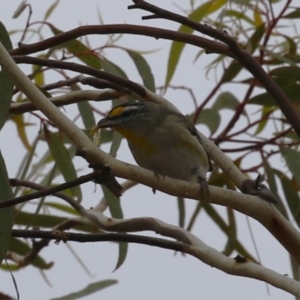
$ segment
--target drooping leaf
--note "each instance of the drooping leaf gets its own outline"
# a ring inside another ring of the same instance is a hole
[[[225,12],[225,16],[233,17],[237,19],[246,21],[248,23],[252,26],[254,26],[254,21],[247,16],[245,12],[242,12],[234,10],[226,10]]]
[[[146,60],[142,55],[137,52],[129,50],[127,50],[127,52],[132,59],[135,64],[138,71],[143,81],[144,86],[148,89],[153,92],[155,92],[155,82],[153,74],[150,66]]]
[[[86,101],[82,102],[81,101],[77,103],[77,106],[81,117],[85,127],[85,129],[89,129],[94,127],[96,124],[95,118],[90,104],[87,102]]]
[[[60,211],[68,213],[73,215],[77,215],[79,214],[78,211],[77,211],[73,208],[68,205],[60,204],[61,203],[50,202],[46,202],[45,201],[44,206],[46,206],[57,209]]]
[[[284,16],[283,17],[283,18],[292,19],[296,19],[300,18],[300,8],[298,8],[296,7],[292,12],[287,14]]]
[[[297,191],[295,184],[295,182],[287,177],[284,173],[283,173],[279,171],[276,172],[281,182],[283,190],[285,195],[286,201],[289,207],[289,209],[294,219],[298,225],[299,228],[300,226],[300,198]]]
[[[53,4],[49,6],[49,7],[45,13],[44,17],[44,21],[46,21],[51,15],[57,6],[59,2],[59,0],[56,0]]]
[[[75,292],[65,296],[57,298],[53,298],[50,300],[71,300],[80,299],[84,297],[95,293],[101,290],[117,283],[119,281],[113,280],[104,280],[90,284],[85,288],[77,292]]]
[[[118,150],[121,144],[123,137],[121,134],[116,131],[113,131],[113,137],[110,150],[110,154],[111,156],[116,157],[117,153]]]
[[[165,87],[167,87],[172,79],[176,69],[182,52],[186,44],[180,42],[174,41],[171,46],[170,52],[168,60],[167,71],[165,82]],[[190,19],[196,22],[200,22],[204,18],[218,10],[226,4],[227,0],[212,0],[201,5],[192,12],[188,17]],[[178,32],[190,34],[193,32],[193,29],[183,25],[179,28]]]
[[[257,28],[244,47],[248,52],[252,53],[256,50],[265,32],[265,28],[264,23]],[[221,79],[221,82],[224,83],[232,81],[239,73],[242,69],[243,67],[238,61],[234,60],[233,60],[229,66],[225,71]]]
[[[124,242],[119,242],[119,253],[118,260],[115,267],[114,271],[115,271],[122,266],[123,262],[124,263],[127,256],[128,250],[128,243]]]
[[[85,127],[85,129],[90,129],[94,127],[96,123],[94,115],[91,107],[88,101],[81,101],[76,103],[81,117]],[[78,84],[72,84],[71,89],[73,90],[71,91],[76,91],[81,90],[81,89]]]
[[[29,151],[31,150],[31,146],[27,136],[26,127],[32,125],[27,123],[24,120],[24,115],[22,114],[18,114],[20,115],[13,115],[11,118],[11,120],[15,123],[17,127],[17,131],[21,141],[25,148]]]
[[[22,211],[18,211],[15,215],[15,224],[19,225],[28,226],[32,223],[32,219],[35,218],[35,225],[36,227],[45,228],[50,228],[50,229],[58,225],[59,224],[68,220],[68,218],[63,217],[59,217],[50,215],[46,215],[40,214],[36,216],[32,213],[27,213]],[[99,230],[93,227],[87,225],[81,224],[77,225],[74,225],[73,229],[74,228],[81,231],[86,232],[99,232]]]
[[[217,98],[215,102],[212,107],[214,110],[218,111],[224,109],[229,109],[235,111],[238,105],[240,104],[236,97],[231,93],[229,92],[222,92]]]
[[[216,110],[212,108],[207,108],[209,109],[203,109],[200,114],[196,122],[196,124],[205,124],[210,130],[212,134],[217,130],[220,124],[221,118],[217,110]]]
[[[104,196],[108,204],[109,209],[112,216],[113,217],[118,219],[122,219],[123,218],[123,214],[120,202],[120,199],[113,194],[110,190],[105,187],[107,186],[102,185],[102,189],[104,194]],[[128,243],[123,242],[119,242],[119,253],[118,260],[116,265],[115,270],[119,268],[124,262],[126,258],[128,249]]]
[[[101,69],[101,60],[95,52],[91,49],[86,46],[81,42],[75,39],[66,42],[61,45],[61,47],[64,47],[81,61],[87,65],[97,69]],[[58,35],[64,32],[60,30],[51,24],[47,23],[49,26],[54,35]]]
[[[292,65],[296,65],[296,62],[291,58],[297,58],[297,56],[293,55],[283,55],[276,53],[275,52],[268,49],[269,48],[262,47],[262,48],[267,54],[275,59],[281,63],[286,63]]]
[[[269,75],[276,77],[280,77],[286,80],[289,80],[300,81],[300,68],[297,66],[291,66],[287,67],[281,67],[274,69],[269,72]],[[279,83],[278,79],[277,82],[278,83]]]
[[[77,176],[75,168],[71,159],[70,153],[58,137],[51,132],[46,129],[45,130],[45,137],[49,147],[52,156],[55,161],[57,166],[61,172],[66,182],[71,181],[77,179]],[[80,186],[75,186],[77,187],[71,188],[71,190],[74,196],[76,196],[78,201],[81,201],[82,197],[81,189]]]
[[[184,228],[186,212],[185,207],[185,199],[182,197],[177,197],[177,201],[179,214],[179,226],[183,228]]]
[[[22,256],[24,256],[27,254],[31,251],[32,251],[32,248],[28,246],[29,245],[25,243],[19,239],[15,238],[11,238],[9,249],[9,250],[18,254]],[[32,266],[33,266],[37,268],[45,270],[50,268],[54,265],[53,264],[51,261],[50,263],[46,263],[44,259],[39,255],[38,256],[34,258],[31,262]]]
[[[0,265],[7,252],[8,251],[11,237],[11,230],[13,223],[13,207],[8,207],[6,208],[1,208],[0,211]],[[0,193],[0,202],[7,200],[12,198],[13,196],[9,182],[6,166],[1,151],[0,154],[0,180],[1,184]]]
[[[258,135],[259,134],[265,129],[267,125],[269,120],[269,116],[275,109],[274,107],[270,107],[266,106],[268,107],[263,107],[261,111],[261,121],[259,122],[254,134],[254,135]]]
[[[124,71],[118,66],[112,62],[107,59],[103,59],[102,66],[103,70],[107,72],[124,78],[128,78],[128,77]]]
[[[8,74],[5,69],[1,68],[3,69],[0,72],[0,96],[1,94],[0,101],[0,130],[1,130],[5,123],[7,119],[9,114],[9,110],[12,98],[14,83],[10,76]],[[0,24],[0,40],[6,49],[7,50],[11,50],[12,46],[9,35],[5,27],[1,21]]]
[[[291,103],[298,103],[299,99],[298,92],[300,88],[300,84],[294,81],[290,81],[286,79],[282,79],[280,80],[276,80],[277,84],[279,84],[279,85],[284,93]],[[272,97],[269,93],[262,93],[251,98],[248,103],[251,104],[262,105],[266,107],[267,106],[278,106],[274,99]]]
[[[288,167],[295,179],[298,185],[300,186],[300,153],[292,148],[280,146],[280,150],[282,155],[285,160]]]
[[[235,225],[235,221],[230,221],[233,226],[233,227],[228,226],[220,215],[214,208],[210,203],[204,202],[203,207],[206,212],[212,219],[219,228],[225,233],[228,238],[228,243],[232,244],[229,247],[228,244],[224,250],[228,252],[231,248],[231,250],[235,250],[240,254],[246,258],[247,258],[253,261],[256,261],[254,257],[248,252],[238,240],[235,235],[236,231]],[[233,216],[230,216],[231,220],[232,220]]]

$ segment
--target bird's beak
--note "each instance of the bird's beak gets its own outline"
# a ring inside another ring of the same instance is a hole
[[[99,128],[104,128],[111,127],[115,125],[115,122],[106,117],[106,118],[101,119],[97,124],[96,126],[99,130]]]

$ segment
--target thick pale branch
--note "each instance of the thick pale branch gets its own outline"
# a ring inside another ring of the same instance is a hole
[[[124,93],[113,90],[108,89],[103,91],[91,90],[87,90],[73,91],[60,96],[54,97],[48,99],[56,106],[61,106],[68,105],[76,103],[83,101],[91,100],[96,101],[102,101],[114,99],[118,98],[126,94]],[[30,102],[24,102],[22,103],[12,103],[9,112],[12,114],[21,114],[23,113],[37,110],[36,106]]]
[[[113,175],[139,182],[172,195],[182,196],[188,198],[199,200],[201,197],[198,184],[194,184],[165,177],[158,180],[150,171],[118,161],[97,148],[80,129],[52,104],[32,83],[21,71],[6,51],[4,47],[0,43],[0,62],[3,67],[14,80],[16,84],[37,107],[70,138],[77,147],[82,151],[89,162],[107,164],[111,169]],[[239,211],[256,219],[265,226],[294,257],[299,264],[300,262],[300,236],[297,230],[270,204],[258,198],[252,196],[246,195],[216,187],[210,186],[210,196],[205,196],[202,200],[230,207]],[[221,151],[216,149],[213,151]]]
[[[234,275],[252,278],[266,282],[287,292],[299,297],[300,293],[300,285],[297,281],[250,261],[240,262],[236,259],[227,257],[216,250],[206,245],[198,239],[197,246],[158,238],[135,235],[116,233],[86,234],[82,234],[56,231],[48,232],[50,231],[13,230],[11,235],[15,237],[32,238],[40,238],[43,240],[53,240],[66,242],[71,241],[85,243],[89,242],[112,241],[134,243],[148,245],[182,252],[191,255],[205,263],[229,274]],[[169,227],[170,225],[161,223],[157,226],[154,222],[159,220],[152,220],[149,217],[148,226],[153,221],[153,224],[156,229],[161,230],[157,227]]]

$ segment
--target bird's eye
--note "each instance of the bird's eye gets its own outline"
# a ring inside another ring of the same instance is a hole
[[[122,117],[128,117],[130,116],[135,112],[131,110],[127,110],[122,113]]]

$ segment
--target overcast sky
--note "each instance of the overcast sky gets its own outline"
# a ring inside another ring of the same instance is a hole
[[[252,279],[231,276],[208,266],[192,257],[153,247],[131,244],[125,264],[113,274],[118,255],[118,246],[112,243],[70,244],[81,258],[93,276],[87,275],[66,246],[61,243],[57,245],[53,243],[42,251],[41,255],[47,262],[54,261],[54,266],[45,273],[52,286],[48,285],[37,269],[29,267],[14,274],[22,299],[40,300],[58,297],[83,288],[90,283],[107,279],[117,279],[119,283],[85,299],[170,299],[176,300],[185,299],[206,299],[257,300],[269,298],[268,289],[272,300],[293,299],[287,293]],[[92,0],[86,1],[72,0],[62,0],[48,21],[64,31],[83,25],[99,24],[98,10],[106,24],[120,23],[149,25],[177,30],[178,26],[174,23],[160,20],[141,21],[142,12],[137,10],[127,10],[127,6],[133,3],[128,0]],[[154,196],[150,188],[143,186],[138,186],[124,195],[121,200],[125,218],[151,216],[172,224],[178,224],[177,204],[176,199],[158,192]],[[193,66],[193,59],[199,50],[189,46],[184,53],[179,67],[172,83],[193,87],[199,102],[208,94],[215,83],[214,74],[206,78],[203,68],[207,63],[205,56]],[[123,36],[119,44],[130,49],[145,50],[154,50],[145,56],[151,66],[158,87],[163,84],[166,72],[167,58],[170,42],[134,36]],[[283,274],[291,274],[287,252],[257,221],[250,220],[263,265]],[[7,163],[8,172],[11,177],[15,176],[19,162],[25,153],[24,146],[15,144],[17,132],[13,122],[8,122],[0,134],[1,151]],[[195,224],[193,233],[210,246],[222,251],[227,239],[203,212]],[[19,29],[26,23],[27,11],[17,19],[11,18],[20,1],[0,0],[0,18],[8,30]],[[134,81],[142,82],[129,58],[122,51],[108,49],[106,52],[110,60],[121,66]],[[169,91],[167,97],[186,114],[192,112],[193,104],[184,91]],[[245,216],[236,213],[239,223],[238,231],[239,238],[253,255],[255,254]],[[93,184],[87,184],[84,188],[84,199],[82,204],[86,207],[95,206],[101,197],[99,187],[95,192]],[[32,21],[42,20],[45,12],[54,1],[30,0],[33,11]],[[13,296],[16,295],[10,273],[0,271],[0,290]],[[118,158],[127,162],[135,163],[125,143],[123,143]],[[163,6],[175,12],[180,12],[174,3],[187,6],[189,1],[172,1],[166,0]],[[88,38],[94,47],[99,46],[105,41],[105,37],[93,37]],[[187,204],[187,215],[191,214],[196,204],[192,199]],[[39,126],[33,126],[29,134],[32,139],[39,130]],[[73,117],[77,111],[68,106],[66,113]],[[20,35],[16,34],[12,36],[15,48]],[[225,208],[217,207],[218,211],[226,216]],[[50,37],[51,33],[46,29],[43,37]],[[162,1],[155,0],[150,2],[159,6]],[[205,134],[207,128],[200,127]],[[56,81],[55,76],[48,81]],[[103,110],[103,103],[98,106]],[[239,90],[234,91],[238,96]]]

